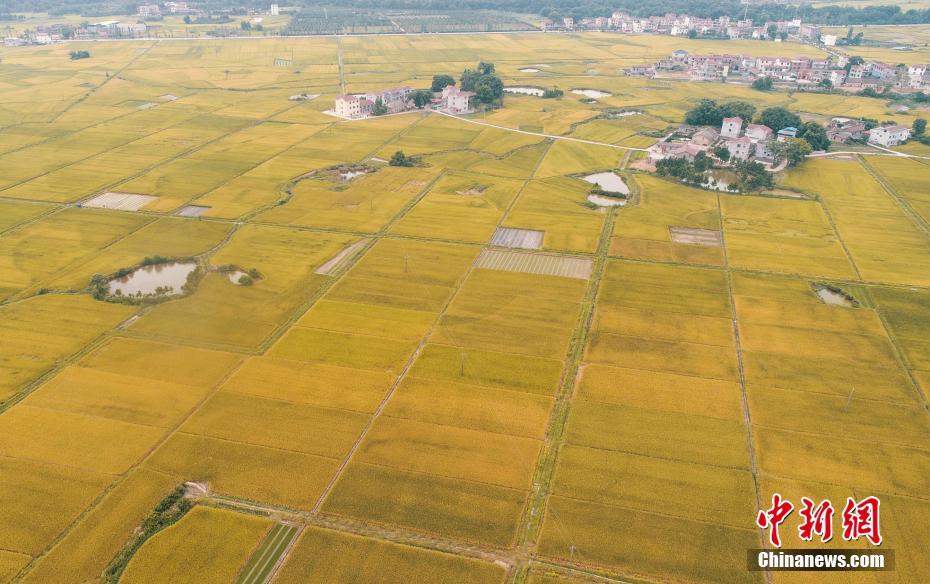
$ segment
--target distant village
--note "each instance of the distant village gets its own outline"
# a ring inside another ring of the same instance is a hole
[[[184,17],[186,22],[196,23],[198,18],[212,18],[205,11],[192,7],[186,2],[167,1],[163,3],[148,3],[136,5],[136,20],[127,22],[116,20],[83,23],[79,25],[65,24],[54,24],[39,26],[26,30],[19,36],[10,36],[3,39],[4,46],[42,45],[73,40],[97,40],[145,37],[149,31],[146,22],[162,20],[166,16],[175,16]],[[276,16],[280,14],[279,4],[271,4],[268,11],[248,10],[247,14],[250,18],[250,26],[260,27],[264,15]],[[225,22],[235,22],[230,18],[226,17]]]
[[[817,25],[804,23],[799,19],[787,21],[771,21],[756,26],[751,19],[733,19],[725,15],[715,19],[698,17],[682,14],[669,13],[662,16],[636,17],[617,11],[609,17],[599,17],[582,20],[576,23],[572,17],[563,18],[560,22],[549,21],[544,24],[545,30],[562,31],[589,30],[609,31],[629,34],[638,33],[646,33],[679,36],[693,36],[738,39],[754,39],[793,40],[803,42],[820,42],[830,47],[837,43],[837,36],[822,34],[821,28]]]
[[[682,50],[676,50],[668,57],[652,64],[630,66],[623,71],[628,75],[668,79],[680,79],[704,81],[741,81],[750,82],[760,79],[768,78],[774,81],[835,88],[851,92],[858,92],[870,88],[877,92],[891,86],[898,93],[918,92],[930,88],[930,71],[926,64],[903,65],[896,66],[876,61],[851,62],[850,57],[842,56],[815,59],[804,57],[753,56],[745,55],[694,55]]]

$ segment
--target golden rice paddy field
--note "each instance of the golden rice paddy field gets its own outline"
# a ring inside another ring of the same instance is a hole
[[[930,414],[930,173],[926,159],[865,155],[812,159],[778,178],[779,190],[755,197],[692,189],[626,168],[700,97],[739,98],[819,116],[863,115],[910,124],[915,113],[896,114],[882,101],[850,97],[759,93],[740,86],[645,80],[621,76],[622,67],[663,57],[673,50],[765,53],[769,45],[641,37],[519,34],[101,43],[90,46],[92,58],[71,62],[68,44],[0,50],[0,582],[48,583],[111,582],[118,564],[123,582],[456,582],[480,584],[578,582],[807,582],[796,574],[747,572],[745,550],[765,545],[754,516],[775,490],[795,499],[880,496],[886,546],[896,551],[896,570],[830,582],[915,582],[930,570]],[[423,88],[434,73],[457,73],[480,60],[493,61],[507,84],[565,88],[561,99],[507,96],[504,109],[466,119],[417,112],[349,123],[325,114],[336,94],[404,83]],[[156,256],[199,265],[187,293],[154,304],[95,300],[90,283]],[[606,210],[586,202],[588,173],[617,171],[632,191],[627,205]],[[187,481],[193,509],[143,542],[133,535],[162,515],[164,497]],[[140,195],[136,210],[91,208],[83,202],[106,192]],[[398,149],[423,158],[421,167],[390,167],[383,163]],[[534,243],[517,250],[490,245],[501,233]],[[331,167],[361,164],[369,172],[343,181]],[[610,93],[587,104],[572,88]],[[623,118],[603,115],[608,108],[640,112]],[[782,45],[797,53],[817,54],[810,46]],[[297,93],[320,94],[311,101],[289,101]]]

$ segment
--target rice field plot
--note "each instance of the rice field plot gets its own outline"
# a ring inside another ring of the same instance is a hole
[[[449,537],[504,547],[512,544],[527,496],[526,491],[507,488],[469,480],[460,480],[427,473],[418,473],[352,461],[348,466],[322,507],[322,512],[354,517],[378,524],[399,525],[415,530],[434,533]]]
[[[438,312],[452,294],[456,284],[479,253],[476,249],[458,245],[395,239],[381,239],[339,282],[327,295],[328,300],[352,302],[427,312]]]
[[[145,468],[173,477],[176,484],[188,480],[207,483],[213,492],[260,502],[307,510],[311,509],[339,466],[339,460],[304,453],[176,432],[145,462]],[[286,468],[289,472],[281,473]]]
[[[316,268],[352,240],[351,236],[309,232],[280,227],[247,225],[239,229],[229,242],[210,259],[214,265],[232,264],[247,269],[257,269],[263,276],[251,286],[236,286],[222,273],[207,274],[194,293],[186,297],[160,304],[132,325],[132,333],[163,339],[186,339],[204,343],[249,347],[257,346],[303,302],[309,299],[326,278],[313,273]]]
[[[431,187],[428,193],[391,229],[391,233],[410,236],[484,243],[490,238],[504,213],[524,185],[522,181],[469,173],[450,172],[442,176]]]
[[[0,403],[49,370],[58,362],[77,352],[94,339],[130,316],[134,310],[126,306],[99,303],[85,296],[44,295],[0,307]]]
[[[896,341],[901,347],[908,364],[912,369],[921,371],[921,385],[925,393],[930,389],[927,384],[930,379],[930,345],[926,333],[930,315],[930,296],[924,290],[915,290],[880,288],[873,288],[872,293],[877,303],[878,309],[886,318]]]
[[[590,278],[592,267],[591,259],[545,254],[536,254],[484,249],[476,261],[476,267],[498,271],[584,279]]]
[[[876,159],[868,161],[869,165],[880,173],[896,192],[900,196],[918,213],[925,223],[930,224],[930,177],[930,167],[917,160],[891,157],[873,157]]]
[[[348,184],[340,184],[324,178],[313,178],[301,181],[293,188],[293,195],[287,203],[259,215],[257,220],[263,222],[318,227],[344,229],[372,233],[380,229],[409,201],[422,191],[435,176],[437,171],[432,169],[390,167],[352,179]]]
[[[594,253],[604,220],[604,215],[583,205],[590,187],[587,183],[572,178],[556,177],[547,179],[530,181],[523,190],[519,199],[503,222],[502,227],[544,231],[546,235],[542,249],[557,251],[572,251]]]
[[[647,175],[637,174],[635,179],[640,186],[639,201],[637,205],[628,206],[617,216],[609,254],[614,256],[637,259],[721,266],[725,257],[722,248],[675,241],[672,230],[697,229],[720,232],[721,226],[716,194],[676,184]]]
[[[624,151],[603,146],[561,140],[557,140],[550,148],[538,169],[535,176],[541,178],[616,168],[625,152]]]
[[[451,150],[464,149],[481,133],[480,127],[443,116],[431,115],[420,120],[379,151],[380,157],[389,157],[397,150],[402,150],[407,154],[417,155],[434,152]]]
[[[613,573],[646,578],[675,574],[690,581],[738,581],[745,572],[737,559],[720,559],[714,575],[695,567],[700,555],[697,549],[686,549],[671,562],[663,552],[665,538],[682,529],[730,542],[751,542],[755,536],[742,519],[756,508],[736,366],[736,354],[725,275],[712,269],[611,260],[604,275],[581,374],[571,406],[539,540],[540,554],[601,567]],[[616,537],[602,539],[615,522],[622,520],[629,543],[621,546]],[[707,542],[709,553],[723,555],[726,549]],[[656,528],[669,531],[653,542]]]
[[[148,223],[153,219],[133,214],[112,213],[102,210],[66,209],[26,226],[0,239],[0,299],[20,291],[43,283],[58,271],[79,260],[88,257]]]
[[[40,203],[24,202],[20,202],[5,200],[0,200],[0,232],[6,231],[52,210],[53,206]]]
[[[180,428],[181,432],[231,441],[334,458],[344,457],[367,421],[369,417],[360,413],[287,402],[230,392],[220,392],[213,396]]]
[[[509,153],[499,157],[491,158],[484,156],[476,160],[471,160],[461,166],[470,171],[496,177],[508,177],[524,179],[531,178],[541,160],[550,147],[549,141],[519,148]],[[439,157],[434,155],[428,159],[436,162]]]
[[[348,368],[330,364],[287,360],[268,357],[257,357],[247,360],[223,386],[222,391],[238,393],[281,400],[286,402],[342,409],[357,412],[372,413],[380,402],[393,381],[395,376],[387,373]]]
[[[448,582],[458,582],[464,584],[502,584],[506,572],[498,565],[415,547],[403,545],[311,527],[305,530],[277,576],[276,581],[284,584],[314,582],[364,581],[369,582],[383,581],[386,577],[395,582],[414,581],[424,584],[440,584]]]
[[[818,194],[833,217],[838,234],[845,243],[864,280],[878,282],[918,285],[928,285],[930,276],[920,267],[930,262],[930,240],[896,204],[888,193],[866,171],[858,161],[828,160],[819,159],[811,161],[787,174],[783,180],[784,184]]]
[[[818,202],[755,197],[722,196],[721,201],[729,260],[732,267],[848,279],[855,279],[855,272],[828,218]]]
[[[161,579],[173,582],[225,583],[233,581],[238,571],[248,559],[250,554],[268,530],[271,522],[265,518],[219,509],[196,506],[178,522],[159,532],[150,539],[134,554],[119,581],[129,583],[143,583]]]
[[[0,461],[0,501],[5,511],[0,521],[0,544],[5,550],[36,557],[113,480],[107,475],[69,467],[3,457]]]
[[[475,269],[468,278],[443,316],[430,341],[448,345],[557,359],[563,358],[576,323],[586,282],[579,279],[481,269]]]
[[[38,559],[29,572],[24,576],[23,581],[32,584],[69,584],[73,582],[91,580],[98,577],[129,539],[135,530],[164,496],[177,484],[173,478],[143,469],[132,472],[120,482],[95,506],[88,511],[45,555]]]
[[[175,159],[117,187],[118,191],[145,194],[159,197],[158,201],[150,206],[149,210],[171,211],[239,176],[317,132],[318,128],[312,126],[268,122],[233,133],[188,155]]]

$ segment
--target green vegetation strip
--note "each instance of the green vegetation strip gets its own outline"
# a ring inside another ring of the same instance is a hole
[[[242,570],[235,584],[260,584],[266,581],[272,570],[297,533],[298,527],[283,524],[279,524],[272,528],[262,543],[254,553]]]
[[[192,508],[193,504],[190,500],[184,498],[185,488],[183,484],[178,486],[156,506],[151,515],[144,520],[140,528],[111,562],[104,573],[103,582],[107,584],[116,584],[133,556],[147,540],[165,528],[177,522]]]

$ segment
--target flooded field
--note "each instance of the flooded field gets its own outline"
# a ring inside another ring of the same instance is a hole
[[[837,306],[850,307],[854,307],[855,303],[847,295],[829,288],[821,286],[821,287],[816,288],[816,294],[824,303]]]
[[[584,96],[588,98],[595,99],[599,98],[608,97],[612,95],[611,93],[599,90],[591,89],[577,88],[579,89],[572,89],[571,93]]]
[[[109,294],[128,296],[144,295],[161,293],[170,295],[181,293],[189,275],[197,268],[197,262],[172,262],[140,267],[128,275],[110,280],[107,287]]]
[[[583,180],[592,184],[597,185],[605,191],[614,193],[629,194],[629,188],[622,179],[621,177],[612,172],[604,172],[584,176]]]
[[[599,195],[591,194],[586,197],[587,201],[601,207],[610,207],[625,206],[628,202],[624,199]]]
[[[536,87],[526,86],[514,86],[512,87],[505,87],[504,92],[508,93],[526,95],[536,96],[541,97],[544,93],[544,89]]]
[[[534,68],[523,68],[518,70],[521,72],[526,73],[535,73],[540,72],[540,69]]]

